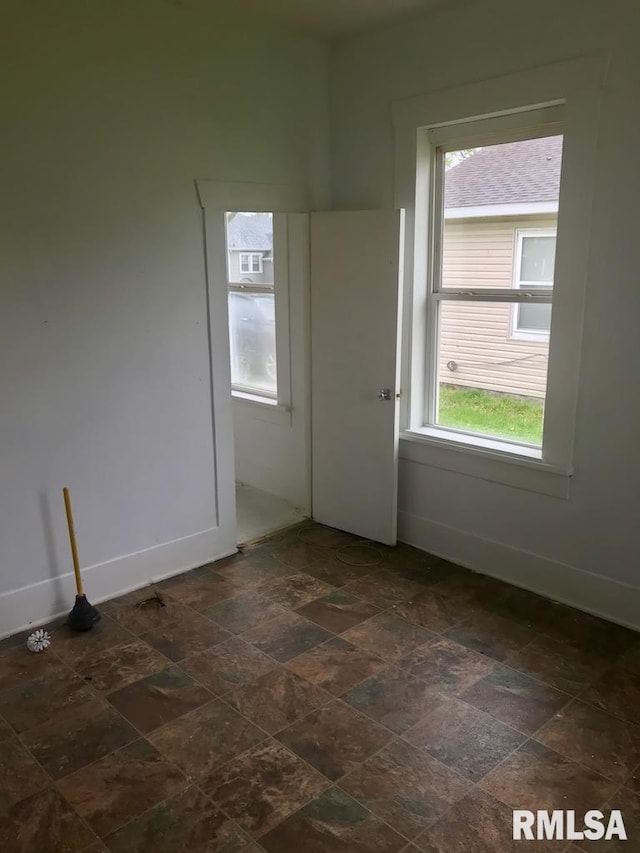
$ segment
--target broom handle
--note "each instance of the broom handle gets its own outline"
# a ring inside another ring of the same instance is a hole
[[[75,578],[77,591],[77,595],[80,596],[84,595],[82,578],[80,573],[80,569],[72,510],[69,489],[64,486],[63,492],[67,521]]]

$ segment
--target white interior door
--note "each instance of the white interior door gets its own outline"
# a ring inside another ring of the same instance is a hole
[[[312,512],[316,521],[380,542],[395,545],[397,530],[397,494],[399,394],[399,294],[402,211],[312,212],[310,219],[311,291]]]

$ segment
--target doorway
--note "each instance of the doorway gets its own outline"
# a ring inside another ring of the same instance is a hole
[[[293,404],[294,398],[304,400],[306,390],[299,377],[292,375],[292,353],[304,362],[306,341],[291,335],[291,314],[296,314],[295,320],[298,325],[304,280],[290,275],[289,228],[288,216],[270,211],[225,211],[226,281],[228,296],[229,345],[232,406],[233,412],[237,543],[243,545],[302,520],[309,516],[305,425]]]
[[[308,207],[304,194],[288,186],[197,181],[197,188],[204,214],[215,436],[216,486],[219,502],[219,526],[239,545],[313,515],[317,521],[389,544],[396,542],[399,383],[397,373],[398,289],[403,220],[399,211],[298,213]],[[312,337],[314,342],[313,499],[311,485],[311,361]],[[230,223],[242,216],[253,241],[228,233]],[[310,247],[313,243],[313,299],[314,331],[311,335]],[[259,239],[266,222],[271,229],[270,240]],[[262,328],[258,330],[255,316],[259,311]],[[272,268],[272,281],[264,272]]]

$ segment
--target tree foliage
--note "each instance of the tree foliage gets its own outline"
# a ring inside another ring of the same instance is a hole
[[[455,151],[445,152],[445,171],[474,155],[480,148],[471,148],[469,149],[463,149]]]

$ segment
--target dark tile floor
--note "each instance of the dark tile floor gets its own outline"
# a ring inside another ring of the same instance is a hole
[[[245,550],[243,554],[158,584],[166,606],[148,603],[149,587],[102,605],[103,620],[90,634],[80,635],[54,624],[52,646],[41,656],[28,653],[22,635],[0,642],[0,850],[4,853],[260,853],[506,853],[522,846],[511,841],[511,808],[622,808],[630,841],[587,843],[584,849],[604,853],[640,851],[640,635],[403,546],[375,552],[343,533],[305,524]],[[539,842],[535,851],[581,851],[562,842]]]

